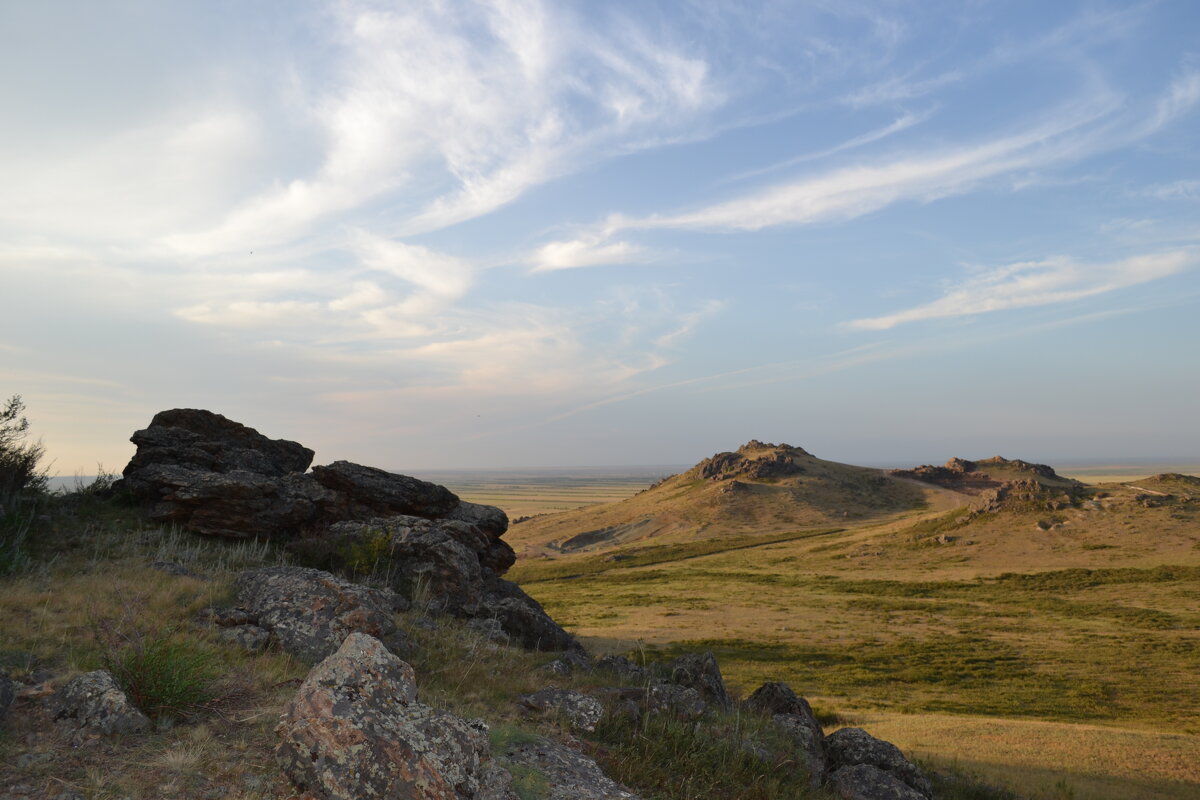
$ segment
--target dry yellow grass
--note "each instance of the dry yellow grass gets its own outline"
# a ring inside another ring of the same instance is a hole
[[[1004,785],[1033,800],[1058,800],[1066,796],[1103,800],[1194,800],[1200,790],[1200,737],[1170,732],[1038,721],[943,715],[902,715],[877,712],[850,713],[854,723],[936,765],[951,765],[971,771],[998,785]]]

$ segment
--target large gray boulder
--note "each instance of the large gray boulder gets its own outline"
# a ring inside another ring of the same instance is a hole
[[[682,655],[667,665],[663,671],[666,680],[674,684],[695,689],[706,703],[727,712],[732,710],[733,705],[726,688],[715,655],[710,651]]]
[[[824,780],[827,770],[827,760],[823,730],[807,701],[797,695],[785,682],[766,682],[744,702],[746,708],[771,716],[776,726],[788,735],[802,755],[810,773],[812,786],[818,786]]]
[[[826,737],[825,742],[832,779],[842,768],[866,765],[882,771],[906,785],[927,800],[932,797],[932,785],[920,769],[910,762],[894,744],[874,737],[860,728],[843,728]],[[854,774],[869,775],[873,774],[861,770]]]
[[[146,715],[132,704],[111,673],[103,669],[76,676],[56,693],[54,700],[56,707],[55,719],[84,733],[123,734],[143,732],[150,729],[151,724]]]
[[[841,800],[928,800],[928,796],[919,792],[890,773],[868,764],[839,767],[830,777],[829,786]]]
[[[337,650],[348,635],[355,632],[364,633],[398,645],[404,638],[394,624],[393,612],[405,604],[394,592],[357,585],[326,572],[309,568],[284,566],[256,569],[241,573],[235,581],[240,605],[247,613],[247,623],[267,629],[284,650],[309,663],[315,663]]]
[[[541,740],[513,746],[497,756],[501,764],[516,765],[534,771],[545,778],[547,791],[540,800],[640,800],[637,796],[603,774],[596,762],[579,752],[559,743],[548,740]]]
[[[358,800],[362,798],[411,798],[415,800],[474,800],[480,789],[481,768],[489,752],[487,729],[483,722],[469,722],[419,703],[412,667],[388,651],[378,639],[357,633],[349,635],[338,651],[313,668],[285,710],[277,730],[276,761],[300,790],[326,800]]]

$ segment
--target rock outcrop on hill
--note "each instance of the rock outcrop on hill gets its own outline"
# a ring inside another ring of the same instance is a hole
[[[920,481],[967,494],[978,495],[995,490],[1009,483],[1024,482],[1042,487],[1064,490],[1083,486],[1078,481],[1057,475],[1054,469],[1047,465],[1028,462],[1020,459],[1007,459],[1000,456],[973,461],[954,457],[943,466],[923,465],[910,469],[895,469],[887,471],[889,475]]]
[[[336,522],[397,515],[465,521],[498,536],[507,529],[507,518],[501,510],[464,502],[443,486],[342,460],[308,470],[314,452],[293,441],[271,440],[255,430],[207,410],[173,409],[156,414],[147,429],[135,432],[130,440],[139,448],[124,470],[120,486],[138,499],[150,503],[152,517],[163,522],[171,522],[198,533],[222,537],[291,540],[321,532]]]
[[[157,413],[148,428],[132,435],[138,450],[125,469],[122,487],[149,504],[152,517],[204,535],[284,541],[306,564],[352,576],[370,574],[383,577],[405,599],[417,598],[431,610],[496,621],[505,634],[530,649],[575,650],[579,645],[520,588],[500,577],[516,561],[512,548],[501,538],[509,526],[506,514],[499,508],[466,502],[441,485],[345,461],[309,468],[314,452],[295,442],[269,439],[253,429],[206,410],[176,409]],[[276,573],[245,579],[242,602],[253,606],[251,626],[267,631],[288,650],[311,662],[335,649],[349,629],[306,620],[303,634],[291,630],[280,620],[293,618],[296,608],[313,606],[312,598],[351,591],[326,579]],[[284,588],[292,606],[276,593],[267,598],[284,612],[263,611],[258,593],[278,584]],[[384,637],[392,633],[364,616],[353,629]],[[255,630],[231,625],[229,635],[242,638],[255,647],[262,639]]]

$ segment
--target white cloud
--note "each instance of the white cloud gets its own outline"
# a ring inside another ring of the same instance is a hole
[[[551,242],[538,249],[532,258],[533,272],[540,272],[603,265],[637,263],[645,260],[650,256],[645,249],[632,243],[621,241],[608,242],[601,235],[589,234],[576,239]]]
[[[1200,199],[1200,180],[1182,180],[1169,183],[1153,185],[1143,190],[1142,195],[1162,200],[1183,199]]]
[[[1168,252],[1142,255],[1106,263],[1085,263],[1066,257],[1008,265],[973,276],[932,302],[903,311],[877,317],[854,320],[847,326],[864,330],[885,330],[904,323],[967,316],[990,312],[1068,302],[1109,292],[1176,274],[1200,265],[1200,252],[1192,248]]]

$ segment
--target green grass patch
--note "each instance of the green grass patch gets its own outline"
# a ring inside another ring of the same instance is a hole
[[[590,557],[543,561],[528,561],[517,564],[506,574],[507,578],[521,584],[578,578],[612,571],[685,560],[716,554],[827,535],[840,532],[842,528],[835,528],[777,534],[728,536],[676,544],[629,547]]]

